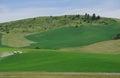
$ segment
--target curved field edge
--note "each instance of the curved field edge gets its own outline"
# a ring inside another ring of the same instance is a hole
[[[64,51],[69,51],[67,52],[71,51],[82,52],[80,51],[91,53],[95,53],[108,54],[120,54],[120,40],[108,40],[110,41],[106,41],[100,42],[86,46],[80,47],[74,47],[66,48],[62,48],[59,50]]]
[[[10,56],[0,61],[0,72],[24,72],[24,71],[28,72],[32,71],[33,72],[120,72],[119,67],[120,69],[120,64],[119,59],[120,61],[120,55],[106,54],[99,54],[85,53],[69,52],[65,52],[54,50],[55,51],[49,50],[45,51],[37,50],[35,51],[29,51],[29,53],[22,53],[24,54]]]
[[[108,26],[97,26],[99,25],[95,26],[81,26],[77,28],[73,27],[66,27],[54,30],[50,30],[45,32],[35,34],[27,36],[26,38],[32,41],[36,42],[36,43],[29,46],[27,47],[33,48],[37,47],[47,49],[58,49],[68,47],[77,47],[84,46],[92,44],[99,42],[110,40],[112,40],[115,35],[119,33],[120,26],[119,26],[115,24]]]
[[[18,48],[22,47],[29,46],[33,43],[35,43],[25,38],[25,36],[32,34],[30,33],[10,33],[8,34],[3,34],[2,39],[1,38],[2,45],[5,45],[11,47],[18,47]]]

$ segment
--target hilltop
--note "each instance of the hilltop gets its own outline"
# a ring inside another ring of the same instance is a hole
[[[106,18],[104,18],[100,19],[100,16],[94,16],[96,15],[91,16],[88,14],[84,14],[86,15],[71,15],[57,16],[53,16],[39,17],[26,19],[14,21],[5,23],[1,23],[0,26],[0,32],[6,33],[15,32],[15,33],[18,32],[24,33],[26,32],[31,33],[35,32],[39,32],[51,29],[62,27],[71,27],[76,26],[76,27],[81,25],[92,24],[94,25],[99,24],[108,24],[108,23],[110,20]]]
[[[97,17],[94,13],[91,17],[89,14],[84,14],[86,15],[71,15],[57,16],[53,16],[39,17],[26,19],[14,21],[5,23],[1,23],[0,26],[0,30],[2,37],[0,38],[1,42],[1,45],[4,46],[4,45],[10,47],[24,47],[29,46],[34,43],[38,43],[35,41],[30,39],[34,37],[27,37],[30,36],[32,34],[38,34],[42,32],[44,33],[44,32],[48,33],[51,32],[56,31],[56,37],[57,37],[57,33],[61,34],[59,33],[61,32],[57,32],[57,30],[60,30],[62,32],[61,36],[64,33],[66,33],[67,36],[66,37],[71,35],[68,33],[72,33],[73,30],[74,34],[73,35],[77,33],[78,32],[74,32],[74,31],[78,31],[79,33],[79,29],[82,28],[83,28],[83,31],[87,31],[88,28],[88,31],[90,27],[90,31],[94,30],[94,27],[97,26],[95,29],[99,29],[100,28],[102,30],[102,26],[104,30],[106,26],[106,28],[109,26],[113,26],[111,25],[117,24],[116,20],[109,18],[105,18],[98,16]],[[38,47],[40,46],[34,46],[36,47],[31,47],[33,48]],[[94,33],[96,32],[93,32],[90,34]],[[67,47],[72,47],[70,46],[69,46]],[[43,48],[48,48],[46,47],[45,47]],[[101,27],[97,27],[100,26],[101,26]],[[115,34],[117,34],[116,32]],[[80,37],[79,35],[78,37]],[[46,44],[45,42],[44,44]],[[77,45],[76,43],[75,45]],[[40,48],[42,48],[41,46]],[[65,30],[66,29],[68,30]],[[61,37],[62,39],[62,36]]]

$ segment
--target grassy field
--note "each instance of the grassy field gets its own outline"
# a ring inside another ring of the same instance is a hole
[[[40,17],[21,20],[5,23],[0,24],[0,33],[1,31],[0,38],[0,55],[1,57],[4,53],[8,52],[9,53],[13,53],[13,51],[22,51],[23,53],[24,54],[13,55],[6,57],[2,58],[0,57],[0,72],[36,72],[64,72],[62,73],[69,72],[98,72],[119,73],[120,71],[120,51],[119,46],[120,40],[113,40],[113,39],[116,35],[120,33],[120,22],[117,20],[112,19],[108,18],[101,18],[100,20],[91,22],[88,23],[83,20],[83,16],[82,16],[78,18],[77,19],[75,15],[71,15],[66,17],[65,16],[45,17]],[[67,76],[61,75],[63,76],[58,76],[52,75],[54,76],[39,76],[39,78],[81,78],[79,77],[86,78],[119,78],[120,76],[107,76],[103,75],[99,76],[97,75],[93,75]],[[34,78],[31,76],[26,76],[29,78]],[[5,77],[1,77],[4,78],[10,78],[7,76]],[[22,77],[17,76],[16,78],[20,78]],[[7,45],[7,48],[3,47]],[[15,48],[10,48],[12,47],[17,47]],[[64,50],[65,51],[60,51],[60,50]],[[36,75],[35,78],[37,78]]]
[[[106,41],[100,42],[86,46],[82,47],[78,47],[64,48],[59,50],[64,51],[69,51],[67,52],[72,51],[81,52],[82,51],[90,53],[96,53],[109,54],[120,54],[120,40],[108,40],[110,41]]]
[[[120,55],[106,54],[96,54],[86,53],[68,52],[63,52],[55,50],[29,50],[29,53],[25,53],[23,54],[10,56],[0,61],[0,72],[13,72],[11,71],[17,72],[17,71],[21,72],[25,71],[29,71],[34,72],[32,71],[39,72],[120,72],[119,67],[120,69]]]
[[[8,34],[3,34],[2,39],[1,41],[3,45],[9,46],[12,47],[17,47],[15,48],[21,47],[30,46],[30,44],[35,43],[25,38],[25,36],[30,35],[26,33],[10,33]]]
[[[115,24],[114,24],[111,25],[109,26],[91,26],[93,25],[89,26],[81,26],[77,28],[73,27],[67,27],[54,30],[52,30],[40,33],[27,36],[26,38],[32,41],[36,42],[36,43],[31,45],[30,47],[33,48],[37,47],[47,49],[58,49],[68,47],[77,47],[84,46],[99,42],[110,40],[112,40],[113,37],[118,33],[119,33],[119,31],[120,27],[118,25],[117,27]],[[113,25],[114,25],[115,25],[115,26],[113,28]]]
[[[74,28],[77,26],[78,27],[83,26],[100,26],[105,27],[103,26],[108,26],[114,23],[116,24],[119,23],[115,20],[110,18],[102,18],[96,21],[89,22],[89,23],[83,20],[84,16],[82,15],[78,17],[75,16],[77,15],[68,15],[66,16],[56,16],[40,17],[32,18],[20,20],[4,23],[0,23],[0,32],[1,32],[3,36],[1,40],[2,40],[2,45],[8,46],[11,47],[23,47],[28,46],[32,43],[34,42],[30,41],[31,40],[33,39],[27,40],[25,37],[27,33],[27,35],[29,34],[38,33],[46,31],[47,33],[47,31],[61,28],[66,27],[71,28],[69,29],[67,29],[68,30],[67,34],[66,31],[65,33],[66,29],[65,30],[64,33],[61,29],[62,34],[63,34],[66,33],[69,37],[72,32],[74,33],[72,34],[81,33],[79,32],[78,33],[74,31],[74,29],[71,29],[73,27]],[[63,47],[66,46],[64,47],[69,47],[68,45],[74,46],[78,46],[80,45],[75,43],[77,42],[73,41],[74,44],[70,44],[73,42],[70,43],[71,40],[68,41],[62,42],[61,43],[61,44],[57,43],[53,43],[53,44],[60,45],[62,44]],[[40,48],[50,48],[48,47],[52,48],[50,42],[50,45],[46,45],[45,47],[42,43],[43,46],[42,47],[40,46]],[[35,47],[38,45],[38,47],[41,44],[37,44],[37,45],[32,45]],[[87,33],[83,33],[83,36],[87,35]],[[89,30],[94,30],[93,27]],[[86,30],[84,31],[87,31],[88,27],[86,27]],[[61,46],[56,47],[54,48],[58,48]],[[69,38],[68,36],[67,40]],[[40,42],[38,41],[37,41],[38,43]],[[58,34],[59,36],[59,31]],[[52,35],[51,32],[50,34]],[[57,34],[56,32],[56,34],[55,37]],[[79,30],[79,28],[77,29]],[[64,43],[65,45],[63,45]],[[63,38],[64,40],[64,37]]]
[[[2,48],[4,47],[0,48],[0,56],[5,53],[7,52],[10,53],[16,51],[21,51],[26,53],[27,52],[32,51],[32,49],[28,49],[18,48]]]

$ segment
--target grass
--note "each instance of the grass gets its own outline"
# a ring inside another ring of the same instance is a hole
[[[16,51],[28,52],[30,49],[17,48],[0,48],[0,57],[3,53],[7,52],[11,52],[9,53]]]
[[[104,54],[95,54],[85,53],[67,52],[63,52],[55,50],[36,50],[32,51],[32,50],[28,52],[30,53],[25,53],[20,55],[16,55],[10,56],[0,61],[0,72],[21,72],[26,71],[37,72],[120,72],[120,64],[119,59],[120,61],[120,55]]]
[[[79,27],[82,26],[97,26],[99,25],[104,26],[108,26],[114,23],[117,23],[116,20],[108,18],[101,18],[100,20],[94,21],[91,23],[84,22],[83,19],[84,16],[82,14],[79,18],[77,17],[75,16],[77,15],[67,15],[67,17],[63,16],[58,16],[48,17],[50,16],[44,17],[39,17],[26,19],[20,20],[4,23],[0,23],[0,30],[3,36],[1,40],[2,40],[2,44],[0,45],[4,46],[3,45],[11,47],[23,47],[28,46],[33,43],[33,42],[26,39],[25,36],[32,33],[32,34],[34,33],[38,33],[42,32],[56,29],[66,27],[73,27],[73,28],[77,26]],[[70,47],[67,45],[78,46],[80,45],[75,42],[75,44],[68,43],[71,41],[67,42],[68,41],[63,42],[65,41],[59,43],[61,43],[61,44],[58,43],[54,43],[56,47],[54,48],[58,48],[61,46],[57,46],[56,45],[60,45],[62,44],[62,46],[65,47]],[[40,46],[40,48],[50,48],[48,47],[53,48],[49,46],[51,46],[51,43],[48,42],[49,45],[45,45],[45,47],[42,43],[43,46],[41,47],[39,43],[38,46]],[[103,21],[108,24],[101,23],[99,22]],[[72,32],[66,32],[72,34],[70,33],[72,33]],[[36,47],[37,45],[32,45]],[[86,35],[88,34],[84,34],[82,35]],[[69,36],[67,39],[70,38]],[[77,33],[73,33],[74,34],[78,33],[76,32]],[[57,35],[56,33],[55,37]],[[67,35],[71,36],[69,34]],[[40,42],[38,41],[37,41],[38,43]],[[63,32],[62,30],[61,32]],[[72,42],[74,43],[74,41]],[[66,45],[63,45],[64,44]]]
[[[77,28],[73,27],[66,27],[54,30],[50,30],[45,32],[40,33],[27,36],[26,38],[32,41],[36,42],[36,43],[31,45],[30,48],[34,48],[37,47],[47,49],[57,49],[69,47],[77,47],[84,46],[92,44],[99,42],[110,40],[112,40],[113,37],[118,33],[119,33],[119,31],[120,27],[119,27],[116,23],[112,24],[108,26],[101,26],[97,25],[93,26],[94,25],[88,26],[90,25],[81,26]]]
[[[51,16],[53,17],[48,16],[32,18],[19,20],[5,23],[0,23],[0,31],[5,32],[6,32],[6,27],[8,31],[9,29],[9,32],[17,32],[15,33],[19,32],[23,33],[24,32],[33,32],[31,33],[36,32],[38,32],[47,30],[56,28],[63,27],[74,26],[84,24],[89,24],[85,22],[84,23],[82,18],[85,16],[81,15],[80,17],[76,17],[76,15],[67,15],[67,17],[63,16]],[[105,18],[101,18],[99,21],[95,22],[92,23],[95,24],[99,24],[100,21],[106,20],[106,22],[109,22],[113,20],[111,19]]]
[[[109,52],[112,51],[111,53],[116,51],[115,49],[117,49],[116,54],[119,50],[119,44],[115,44],[120,42],[118,41],[120,40],[114,41],[116,42],[112,41],[113,37],[117,34],[120,33],[120,22],[113,20],[114,19],[103,18],[98,21],[94,21],[92,24],[90,23],[83,22],[81,18],[72,20],[72,15],[65,18],[64,16],[56,17],[43,17],[33,18],[22,20],[6,23],[4,23],[0,24],[0,30],[3,34],[0,34],[0,48],[0,55],[1,55],[5,52],[12,52],[18,50],[16,51],[20,50],[24,53],[19,55],[14,55],[4,58],[0,60],[0,72],[52,72],[120,72],[120,55],[119,53],[115,55],[113,54],[101,54],[107,51]],[[74,50],[69,49],[69,52],[65,52],[56,50],[54,49],[68,48],[70,47],[73,49],[75,48],[73,47],[85,48],[79,51],[81,52],[77,52],[76,48]],[[44,78],[57,78],[61,78],[58,76],[44,76]],[[3,48],[3,45],[11,47],[18,47],[16,48]],[[101,21],[104,21],[108,24],[100,24]],[[100,54],[95,54],[94,52],[98,51],[102,53]],[[105,45],[108,45],[112,43],[113,45],[108,47]],[[105,46],[102,50],[98,48],[102,46],[102,47]],[[4,33],[8,30],[10,30],[9,33]],[[100,78],[97,76],[91,76],[91,78],[97,77]],[[41,48],[39,49],[29,49],[31,48]],[[88,77],[90,78],[90,76],[82,76],[86,78]],[[17,48],[19,47],[28,47],[26,48]],[[89,48],[93,49],[95,50],[89,50]],[[86,52],[87,49],[90,53]],[[76,78],[80,77],[81,76],[76,76]],[[116,76],[111,76],[111,78],[115,77]],[[82,25],[79,23],[82,21]],[[76,25],[78,25],[78,28],[76,28]],[[63,78],[67,76],[61,76]],[[73,78],[69,76],[68,76],[68,78]],[[32,33],[37,33],[38,34],[34,34]],[[111,40],[110,42],[107,40]],[[108,77],[104,77],[102,78],[106,78]]]
[[[82,47],[78,47],[72,48],[74,47],[68,48],[64,48],[60,50],[64,51],[69,51],[67,52],[72,51],[81,52],[82,51],[90,53],[96,53],[109,54],[120,54],[120,40],[109,40],[111,41],[106,41],[100,42],[86,46]]]
[[[8,34],[3,34],[1,42],[2,42],[2,45],[4,45],[12,47],[23,47],[28,46],[33,43],[35,43],[31,41],[26,39],[25,36],[30,34],[24,33],[10,33]]]

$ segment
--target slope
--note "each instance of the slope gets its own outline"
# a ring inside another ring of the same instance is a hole
[[[60,50],[64,51],[73,51],[82,52],[80,51],[91,53],[98,53],[107,54],[105,53],[110,54],[120,54],[120,40],[109,40],[111,41],[106,41],[100,42],[86,46],[82,47],[76,47],[72,48],[74,47],[68,48],[64,48]]]
[[[45,51],[36,50],[38,51],[33,51],[28,53],[24,53],[24,54],[10,56],[0,61],[0,72],[18,72],[24,71],[25,72],[29,71],[42,72],[120,72],[119,67],[120,69],[120,55],[101,54],[95,54],[83,53],[69,52],[53,51],[49,50]]]
[[[75,28],[82,26],[94,26],[99,25],[104,26],[108,26],[113,23],[116,23],[114,19],[108,18],[101,18],[97,20],[92,20],[92,18],[93,17],[89,16],[89,20],[88,18],[87,20],[85,15],[66,15],[62,16],[55,16],[39,17],[26,19],[20,20],[9,22],[4,23],[0,23],[0,34],[1,32],[3,36],[2,39],[2,45],[4,45],[12,47],[22,47],[30,45],[31,43],[33,43],[28,40],[24,38],[25,36],[29,34],[38,33],[42,32],[56,29],[64,27],[77,27]],[[16,35],[21,35],[18,37],[16,37]],[[13,43],[18,43],[16,44]],[[8,39],[10,40],[7,40]]]
[[[53,30],[51,30],[44,32],[40,33],[27,36],[26,38],[32,41],[37,42],[35,43],[30,46],[27,47],[33,48],[40,47],[38,48],[51,49],[57,49],[69,47],[77,47],[84,46],[92,44],[99,42],[110,40],[112,40],[114,36],[120,32],[119,29],[120,31],[120,26],[119,26],[120,24],[116,22],[112,24],[107,25],[109,26],[93,25],[82,25],[79,27],[78,28],[74,27],[66,27]]]

